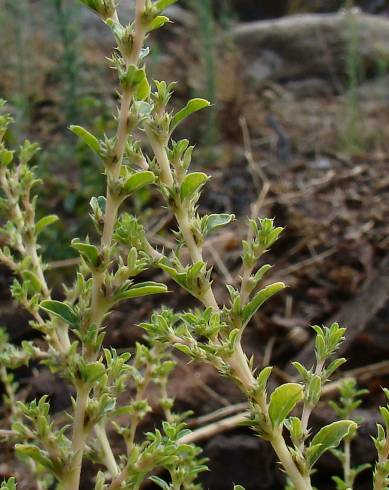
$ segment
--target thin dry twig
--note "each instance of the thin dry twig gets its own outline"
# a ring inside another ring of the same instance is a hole
[[[337,247],[331,247],[331,248],[323,252],[312,257],[308,258],[284,268],[277,274],[280,278],[288,275],[301,269],[307,266],[312,265],[323,260],[328,257],[335,254],[337,250]]]
[[[192,421],[190,425],[199,425],[204,422],[208,424],[193,431],[184,437],[180,442],[185,443],[195,442],[208,439],[220,433],[235,429],[244,423],[249,415],[248,411],[243,409],[250,407],[247,403],[242,403],[223,408]],[[380,375],[389,374],[389,361],[384,361],[363,367],[347,371],[337,380],[324,386],[322,392],[323,396],[332,396],[339,388],[342,383],[347,379],[356,378],[360,381],[365,381],[380,374]],[[231,415],[229,414],[239,411],[237,414]],[[219,417],[226,417],[221,419]]]
[[[243,412],[238,414],[237,414],[215,422],[195,430],[181,438],[179,441],[181,443],[193,443],[201,440],[205,440],[210,438],[220,433],[237,428],[237,427],[245,422],[250,412]]]
[[[259,212],[265,201],[267,195],[270,190],[270,182],[262,168],[255,160],[253,155],[252,148],[251,139],[246,119],[243,115],[239,120],[239,123],[241,127],[244,147],[244,154],[249,166],[249,170],[253,178],[253,181],[257,191],[258,197],[251,206],[251,217],[254,218],[258,216]],[[249,234],[251,233],[251,229],[249,229]]]
[[[237,413],[240,413],[248,408],[248,402],[243,402],[221,408],[203,416],[198,417],[187,422],[190,427],[204,426],[215,421],[228,417]]]

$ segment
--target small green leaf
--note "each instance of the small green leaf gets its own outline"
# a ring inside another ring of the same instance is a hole
[[[207,100],[199,98],[195,98],[190,100],[185,107],[175,114],[175,115],[172,119],[170,129],[171,132],[185,119],[193,113],[210,106],[210,104]]]
[[[125,291],[121,292],[115,299],[118,301],[151,295],[155,294],[159,294],[168,292],[167,286],[163,284],[149,281],[151,282],[146,282],[135,284]]]
[[[245,327],[253,316],[263,304],[266,301],[275,294],[285,288],[285,283],[279,282],[269,285],[255,294],[254,298],[244,307],[243,312],[243,321]]]
[[[75,125],[71,125],[69,129],[81,139],[82,139],[84,143],[88,145],[95,153],[99,155],[100,153],[100,145],[98,139],[92,134],[84,128],[80,126]]]
[[[200,172],[189,173],[184,179],[180,191],[180,195],[182,200],[186,199],[190,199],[201,187],[208,180],[208,176],[204,173]]]
[[[58,216],[54,215],[49,215],[42,218],[36,223],[35,227],[36,235],[39,235],[45,228],[58,221]]]
[[[24,280],[30,281],[30,283],[35,292],[40,292],[42,289],[42,284],[38,277],[34,272],[29,270],[26,270],[22,272],[22,276]]]
[[[80,366],[80,372],[84,381],[91,384],[95,382],[104,375],[105,371],[105,365],[100,362],[93,362]]]
[[[144,67],[139,68],[135,65],[131,64],[127,68],[125,72],[121,73],[120,80],[121,85],[128,90],[132,91],[134,93],[136,100],[141,101],[147,99],[150,92],[150,88]]]
[[[273,368],[270,366],[268,366],[261,370],[261,371],[256,378],[256,389],[260,392],[264,392],[266,389],[267,383],[270,376]]]
[[[149,97],[151,90],[150,85],[148,81],[146,75],[139,83],[137,86],[136,91],[135,97],[137,101],[145,101]]]
[[[301,420],[297,417],[291,417],[287,419],[286,418],[285,425],[290,433],[291,438],[295,445],[299,445],[298,444],[302,439],[303,441],[303,429]]]
[[[2,482],[0,488],[2,490],[17,490],[16,479],[15,477],[11,477]]]
[[[338,358],[331,362],[325,370],[325,377],[328,378],[342,365],[348,361],[344,358]]]
[[[321,395],[322,381],[321,376],[314,374],[309,381],[307,386],[306,389],[306,401],[311,405],[315,405],[317,404],[319,400]]]
[[[285,419],[303,397],[303,389],[301,385],[296,383],[287,383],[280,386],[274,390],[270,397],[269,408],[269,414],[273,427],[275,428],[281,425]]]
[[[235,215],[231,214],[213,214],[202,217],[202,225],[204,236],[208,235],[212,232],[230,223],[235,219]]]
[[[192,357],[193,355],[193,350],[188,346],[183,344],[177,343],[175,345],[174,343],[174,348],[178,350],[183,353],[189,357]]]
[[[14,152],[6,149],[7,148],[4,148],[0,150],[0,164],[3,166],[8,166],[13,160],[14,156]]]
[[[268,264],[265,264],[255,273],[254,278],[255,283],[258,284],[263,278],[266,274],[271,268],[272,266]]]
[[[157,29],[162,27],[163,26],[168,22],[169,22],[169,18],[165,16],[159,15],[154,18],[150,24],[148,24],[148,31],[150,32]]]
[[[158,0],[154,5],[154,6],[159,12],[162,11],[171,5],[177,2],[179,0]]]
[[[341,420],[328,425],[324,427],[314,436],[308,449],[307,450],[307,458],[308,464],[312,467],[315,463],[327,450],[335,448],[339,445],[343,438],[347,436],[351,430],[355,430],[357,428],[357,424],[353,421],[349,420]]]
[[[123,186],[124,191],[128,194],[132,193],[146,186],[147,185],[152,184],[155,180],[155,176],[153,172],[149,171],[142,171],[134,174],[129,177],[126,181]]]
[[[296,369],[304,381],[305,383],[309,382],[311,372],[305,368],[302,364],[297,361],[293,361],[295,362],[292,362],[293,367]]]
[[[77,325],[78,318],[73,309],[68,305],[59,301],[53,300],[45,300],[40,303],[40,308],[49,313],[63,320],[67,323],[73,326]]]
[[[160,488],[163,490],[170,490],[171,488],[169,484],[158,476],[151,476],[148,478]]]
[[[77,250],[90,266],[97,267],[99,264],[99,252],[96,246],[86,243],[81,242],[74,238],[71,243],[72,247]]]
[[[54,465],[50,458],[38,447],[34,445],[30,444],[15,444],[15,451],[20,455],[24,457],[28,457],[34,460],[35,462],[52,471],[54,470]]]

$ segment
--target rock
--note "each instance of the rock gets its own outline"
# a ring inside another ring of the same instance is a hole
[[[253,22],[240,24],[232,28],[231,35],[241,53],[248,77],[255,83],[259,83],[265,80],[287,81],[303,79],[307,77],[328,79],[332,76],[344,76],[346,69],[346,58],[351,29],[355,30],[362,64],[367,71],[377,68],[379,61],[389,60],[389,22],[386,18],[363,14],[359,10],[349,14],[342,12],[334,14],[311,14],[291,16],[275,20]]]

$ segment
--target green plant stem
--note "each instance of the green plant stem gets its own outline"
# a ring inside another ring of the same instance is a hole
[[[122,95],[116,138],[113,167],[111,171],[113,181],[119,178],[126,144],[128,136],[128,117],[132,99],[132,95],[130,91],[125,91]],[[132,64],[137,64],[140,56],[146,34],[142,21],[142,17],[145,7],[145,0],[136,0],[135,29],[131,54],[128,58],[123,55],[127,67]],[[107,188],[106,209],[102,239],[101,243],[102,247],[107,247],[111,244],[114,227],[119,207],[119,203],[112,194],[108,184]]]
[[[135,397],[134,403],[140,402],[144,397],[146,391],[152,381],[152,368],[149,363],[145,370],[142,384],[137,386],[137,389]],[[139,416],[136,413],[130,416],[130,432],[129,436],[126,441],[127,449],[127,453],[129,457],[134,446],[135,438],[138,426],[141,420]],[[153,356],[153,350],[152,353]]]
[[[175,210],[175,215],[181,232],[188,249],[192,262],[195,263],[200,261],[203,262],[203,258],[201,246],[197,244],[192,231],[191,224],[191,219],[187,209],[184,206],[179,209]],[[250,390],[253,386],[254,382],[254,378],[240,343],[238,341],[233,355],[229,360],[230,365],[233,370],[246,390]],[[152,136],[150,142],[154,152],[155,156],[160,168],[164,170],[163,174],[165,179],[164,183],[168,186],[168,182],[174,182],[169,160],[167,154],[166,148]],[[210,307],[218,311],[220,310],[210,283],[203,292],[202,301],[206,307]],[[148,136],[150,132],[146,130]]]
[[[86,405],[90,390],[85,391],[78,391],[74,416],[72,446],[74,457],[74,465],[69,480],[65,481],[65,490],[78,490],[83,457],[87,435],[84,425]],[[111,176],[113,182],[119,178],[128,135],[128,119],[132,96],[131,92],[125,91],[122,95],[116,138],[116,142],[112,167],[107,173]],[[113,233],[119,207],[118,201],[112,193],[110,187],[110,182],[108,176],[106,203],[106,209],[101,244],[102,249],[109,248],[112,242]],[[131,55],[125,59],[127,66],[137,63],[145,37],[145,31],[142,24],[142,15],[145,5],[145,0],[136,0],[136,7],[135,31]],[[92,290],[91,322],[99,326],[104,318],[104,311],[101,307],[101,288],[104,282],[105,272],[94,274]]]
[[[77,396],[74,414],[72,438],[72,451],[73,453],[72,466],[69,473],[62,482],[64,490],[78,490],[79,488],[83,456],[88,433],[85,427],[85,415],[90,391],[90,387],[83,386],[77,389]]]
[[[113,479],[119,474],[119,470],[109,441],[107,435],[105,425],[104,423],[98,423],[94,428],[95,433],[98,441],[104,454],[104,462]]]
[[[169,188],[172,188],[174,184],[174,181],[170,167],[170,164],[165,147],[152,133],[150,129],[146,127],[145,129],[150,145],[151,146],[159,166],[160,172],[160,178],[161,182]]]
[[[131,93],[126,92],[122,94],[121,107],[119,113],[118,126],[116,138],[116,143],[114,155],[114,161],[111,171],[113,183],[119,177],[122,164],[125,147],[128,136],[128,116],[132,98]],[[116,221],[119,205],[117,200],[112,194],[108,184],[107,188],[106,207],[106,211],[104,221],[104,228],[101,243],[102,247],[107,247],[111,244],[115,221]]]
[[[4,400],[6,403],[6,405],[9,410],[11,417],[14,421],[20,421],[24,418],[19,408],[13,387],[12,383],[8,383],[8,375],[7,370],[5,366],[0,366],[0,379],[4,387],[7,399],[4,396]],[[35,481],[37,490],[42,490],[42,485],[39,478],[36,474],[36,465],[34,461],[29,457],[26,464],[30,467],[31,474],[35,476]],[[4,438],[8,441],[19,437],[19,433],[17,431],[1,429],[0,432],[0,438]]]
[[[249,392],[253,389],[255,381],[254,377],[248,363],[247,358],[243,351],[240,341],[236,343],[235,350],[233,354],[228,360],[228,362],[233,371],[246,391]]]
[[[119,207],[119,203],[111,191],[110,184],[110,177],[114,183],[119,178],[128,135],[128,117],[133,95],[126,90],[122,95],[114,155],[114,160],[111,168],[107,171],[108,177],[106,201],[106,209],[102,236],[100,245],[102,250],[110,247]],[[85,428],[85,413],[90,389],[88,390],[78,390],[74,416],[72,444],[74,463],[70,478],[65,480],[64,490],[77,490],[79,486],[80,476],[85,445],[88,434]],[[136,0],[136,7],[135,31],[132,52],[125,60],[127,66],[138,62],[145,36],[145,31],[142,24],[142,16],[145,6],[145,0]],[[91,314],[90,322],[100,326],[104,316],[104,309],[102,305],[101,289],[105,278],[105,271],[93,274]],[[113,461],[108,462],[112,467]],[[118,20],[116,12],[115,19]]]
[[[305,447],[305,441],[309,434],[308,427],[310,417],[313,410],[315,406],[311,403],[304,403],[301,421],[303,440],[301,441],[299,449],[303,454]],[[324,360],[317,363],[315,371],[315,375],[321,376],[323,370],[324,364]]]
[[[245,266],[243,270],[240,293],[242,304],[243,306],[247,303],[250,293],[249,286],[248,288],[250,278],[253,270],[253,267],[249,267]]]
[[[13,437],[17,437],[19,435],[16,431],[5,429],[0,429],[0,438],[5,438],[3,439],[9,440],[13,438]]]
[[[377,469],[374,474],[374,483],[373,490],[386,490],[387,486],[386,485],[386,477],[381,473],[383,472],[377,472]],[[378,464],[381,465],[385,464],[385,462],[387,462],[389,458],[389,434],[386,435],[386,440],[384,448],[380,451],[378,458]]]
[[[348,487],[352,485],[351,474],[351,441],[347,436],[344,441],[344,461],[343,465],[344,477],[344,481]]]
[[[105,273],[101,271],[93,273],[92,297],[91,304],[91,315],[90,322],[91,324],[100,325],[103,319],[104,315],[104,309],[102,306],[100,289],[104,281]]]
[[[305,477],[302,476],[293,460],[290,452],[288,448],[282,435],[281,431],[274,431],[272,436],[270,440],[271,444],[287,474],[291,480],[296,490],[312,490],[309,476]]]
[[[303,477],[295,464],[286,444],[281,432],[274,432],[270,441],[284,468],[297,490],[312,490],[309,476]],[[247,358],[243,351],[240,340],[236,344],[234,353],[227,361],[246,393],[250,393],[254,389],[255,383],[255,379],[249,366]],[[174,211],[180,230],[188,249],[192,262],[195,263],[203,260],[202,251],[201,246],[197,244],[191,226],[191,217],[186,207],[182,206],[181,208]],[[161,170],[161,179],[164,184],[168,186],[168,182],[174,183],[173,177],[165,146],[150,134],[150,131],[146,129],[146,133],[149,137],[149,141],[153,149],[156,160]],[[201,299],[205,306],[220,311],[220,309],[214,295],[211,284],[208,284]],[[266,408],[266,402],[262,406],[258,405],[259,411],[263,413]]]
[[[12,219],[19,229],[19,235],[22,236],[26,225],[24,219],[28,220],[28,224],[32,229],[35,225],[35,212],[28,198],[23,201],[25,208],[26,219],[18,202],[15,198],[9,186],[4,173],[4,169],[0,169],[0,183],[10,204],[10,211]],[[29,256],[36,274],[41,284],[42,294],[45,299],[50,299],[50,292],[45,278],[41,259],[37,252],[37,244],[34,238],[26,241],[26,247],[20,240],[17,246],[19,252],[24,256]],[[55,343],[62,355],[66,354],[70,347],[70,342],[67,325],[61,322],[57,327],[53,336],[55,339]],[[29,304],[22,305],[29,311],[38,323],[44,325],[44,322],[38,312],[30,308]],[[17,273],[19,267],[9,259],[1,254],[0,259],[6,258],[4,263]]]

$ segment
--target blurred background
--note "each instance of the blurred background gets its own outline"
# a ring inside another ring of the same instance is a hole
[[[208,259],[214,265],[216,290],[221,302],[225,299],[224,282],[232,283],[239,274],[240,241],[245,237],[248,215],[270,216],[287,229],[267,260],[275,265],[269,281],[283,279],[290,288],[261,310],[245,335],[246,349],[258,366],[269,363],[277,365],[276,376],[284,380],[295,376],[289,361],[296,358],[310,364],[313,354],[310,325],[339,320],[349,329],[344,354],[349,360],[344,369],[373,393],[360,410],[365,420],[355,446],[356,461],[371,461],[375,454],[368,434],[375,430],[381,386],[388,386],[389,360],[389,1],[377,0],[182,0],[168,10],[173,23],[150,38],[149,68],[152,78],[178,82],[173,103],[178,108],[192,95],[210,99],[213,110],[195,116],[176,137],[190,137],[197,147],[193,165],[213,175],[201,202],[201,211],[236,213],[234,225],[207,244]],[[94,15],[74,0],[0,0],[0,97],[7,99],[16,122],[9,137],[11,145],[25,138],[40,142],[39,174],[46,184],[40,188],[40,209],[48,208],[62,217],[61,225],[51,227],[42,240],[43,251],[51,264],[50,275],[53,286],[72,276],[73,254],[68,245],[71,238],[93,232],[88,214],[89,197],[103,193],[104,181],[98,161],[67,129],[70,124],[84,125],[97,135],[112,132],[112,112],[116,106],[116,77],[105,58],[111,54],[111,34]],[[283,488],[283,478],[266,443],[250,435],[250,431],[238,427],[202,442],[212,471],[203,476],[204,489],[224,490],[239,482],[249,490]],[[181,358],[170,388],[178,410],[193,410],[196,418],[226,406],[242,410],[240,392],[206,366],[187,365]],[[146,299],[137,308],[126,306],[111,316],[106,341],[119,348],[126,348],[142,337],[135,325],[146,318],[161,300]],[[154,242],[169,249],[174,222],[164,208],[158,207],[158,198],[148,190],[139,195],[129,206],[142,217]],[[51,392],[54,406],[59,413],[67,407],[69,396],[63,384],[47,371],[21,371],[19,380],[28,398]],[[16,309],[8,293],[10,274],[0,270],[0,323],[7,326],[15,342],[31,337],[25,314]],[[334,488],[326,476],[339,470],[335,459],[329,456],[322,461],[316,484],[321,489]],[[195,304],[181,291],[166,300],[173,308],[184,309]],[[318,425],[335,417],[324,401],[313,419]],[[370,489],[369,476],[362,474],[355,489]],[[121,0],[120,11],[128,17],[133,1]],[[10,471],[6,463],[0,463],[0,476]],[[22,488],[30,488],[22,476]],[[85,474],[85,488],[90,488]]]

